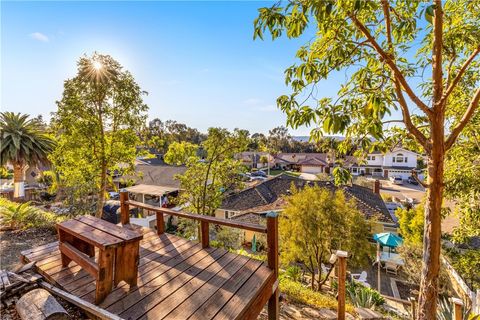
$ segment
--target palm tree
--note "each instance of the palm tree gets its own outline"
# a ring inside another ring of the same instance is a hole
[[[14,198],[24,198],[24,172],[27,166],[33,166],[48,163],[47,155],[53,150],[55,143],[45,132],[41,124],[36,119],[28,119],[29,115],[10,112],[2,112],[0,115],[0,165],[4,165],[8,163],[12,164],[14,168]]]

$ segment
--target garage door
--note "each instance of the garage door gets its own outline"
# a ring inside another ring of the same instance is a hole
[[[411,175],[410,171],[408,170],[395,170],[389,169],[388,172],[388,177],[392,177],[393,176],[397,177],[398,176],[405,180]]]
[[[322,169],[324,167],[318,166],[306,166],[302,165],[301,168],[301,172],[306,173],[317,174],[323,172]]]

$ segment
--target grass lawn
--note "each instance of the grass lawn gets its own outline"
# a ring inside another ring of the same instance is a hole
[[[288,175],[297,177],[301,174],[298,172],[287,171],[281,170],[270,170],[270,176],[275,176],[279,175],[283,173]],[[267,172],[266,169],[265,172]]]

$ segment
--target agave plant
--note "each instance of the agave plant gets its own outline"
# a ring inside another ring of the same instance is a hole
[[[10,201],[2,200],[0,203],[0,216],[2,219],[2,223],[12,229],[24,228],[28,226],[28,221],[35,221],[38,213],[38,209],[34,207],[30,206],[30,202],[20,204],[11,202]]]
[[[384,300],[382,296],[376,291],[370,288],[368,288],[362,285],[358,285],[354,283],[352,283],[346,286],[346,290],[348,293],[351,301],[354,306],[372,309],[383,304]]]

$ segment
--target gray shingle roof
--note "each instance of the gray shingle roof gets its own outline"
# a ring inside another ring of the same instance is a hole
[[[225,210],[255,212],[276,209],[285,205],[282,199],[284,195],[290,194],[290,190],[293,182],[296,188],[301,189],[310,184],[315,184],[333,191],[339,189],[330,182],[318,181],[310,181],[286,175],[279,175],[260,184],[230,195],[225,198],[220,208]],[[359,210],[368,218],[376,218],[381,221],[394,223],[382,198],[371,190],[357,185],[340,187],[349,199],[352,197],[356,200]]]

